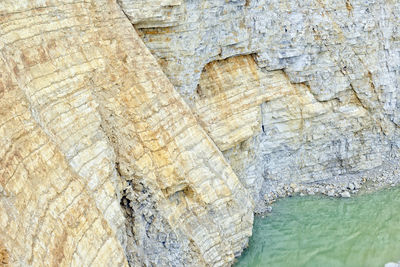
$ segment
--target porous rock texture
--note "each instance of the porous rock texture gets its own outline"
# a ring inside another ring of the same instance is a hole
[[[400,3],[396,1],[354,0],[93,0],[2,0],[0,8],[0,263],[15,266],[230,266],[246,245],[252,229],[253,211],[262,212],[266,209],[265,195],[275,184],[318,183],[335,178],[358,177],[388,163],[397,165],[399,140]]]

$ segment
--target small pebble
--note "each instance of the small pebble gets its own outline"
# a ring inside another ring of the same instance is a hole
[[[349,192],[348,191],[344,191],[346,192],[341,193],[341,197],[346,198],[350,198],[351,196]]]
[[[355,185],[353,183],[349,183],[348,187],[350,190],[354,190],[355,189]]]

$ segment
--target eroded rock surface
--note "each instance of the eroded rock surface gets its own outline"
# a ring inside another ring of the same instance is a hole
[[[225,60],[214,61],[206,65],[203,71],[197,88],[192,107],[193,111],[196,115],[200,123],[217,145],[221,151],[225,151],[237,145],[255,135],[259,134],[262,130],[261,104],[293,94],[293,87],[286,77],[286,74],[281,71],[273,71],[269,72],[263,71],[257,66],[252,56],[242,56],[232,57]]]
[[[254,212],[263,212],[275,184],[306,189],[308,183],[318,183],[335,178],[359,177],[366,171],[372,175],[375,167],[398,163],[399,130],[400,5],[397,1],[241,0],[176,0],[20,1],[2,0],[0,7],[0,263],[18,266],[127,266],[227,266],[243,250],[251,233]]]
[[[353,90],[344,91],[337,99],[326,101],[318,101],[306,83],[293,84],[283,71],[266,71],[258,67],[251,56],[238,56],[210,63],[204,68],[194,100],[193,109],[200,122],[228,159],[245,184],[252,190],[255,199],[262,201],[263,196],[262,192],[266,178],[288,184],[327,179],[348,172],[356,172],[373,168],[381,165],[385,155],[391,148],[387,144],[380,125],[363,105]]]
[[[92,2],[72,1],[4,1],[0,3],[0,49],[1,53],[0,120],[1,145],[0,154],[0,209],[0,240],[4,245],[11,265],[56,266],[72,266],[167,265],[183,266],[228,265],[244,248],[251,233],[253,204],[248,194],[221,153],[199,125],[189,109],[157,64],[118,5],[113,0]]]
[[[399,3],[394,1],[320,1],[316,0],[298,1],[268,1],[264,0],[236,1],[188,1],[182,1],[180,9],[185,11],[178,25],[165,27],[159,24],[155,29],[137,25],[145,43],[157,58],[164,71],[181,94],[193,109],[202,125],[224,153],[241,180],[261,202],[264,194],[271,181],[288,184],[316,182],[356,174],[380,166],[385,162],[397,162],[398,146],[399,86],[400,56]],[[285,85],[275,97],[263,98],[273,83],[267,81],[281,76]],[[243,55],[252,55],[257,66],[248,59],[244,65]]]
[[[265,99],[263,87],[261,79],[262,74],[258,69],[252,57],[250,56],[241,56],[219,61],[212,62],[206,65],[198,85],[196,93],[197,94],[193,106],[193,111],[198,117],[200,123],[217,145],[222,152],[241,142],[246,140],[260,131],[261,125],[260,105]]]
[[[174,26],[178,25],[182,17],[184,12],[182,8],[182,0],[117,0],[121,6],[124,12],[130,20],[132,22],[137,25],[140,25],[140,27],[163,27]]]

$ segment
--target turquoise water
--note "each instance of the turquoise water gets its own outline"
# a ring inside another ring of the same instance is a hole
[[[400,261],[400,188],[395,188],[347,199],[338,199],[314,196],[285,198],[277,202],[271,214],[264,218],[257,217],[254,224],[253,235],[249,243],[249,247],[239,259],[235,266],[274,266],[297,267],[304,266],[311,267],[315,266],[332,267],[348,266],[353,267],[382,266],[386,263]]]

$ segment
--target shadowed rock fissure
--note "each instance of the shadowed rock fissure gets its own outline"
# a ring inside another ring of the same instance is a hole
[[[126,162],[115,161],[115,169],[117,174],[123,185],[122,191],[119,195],[121,208],[125,217],[125,224],[127,239],[125,251],[129,266],[167,266],[172,264],[176,266],[185,266],[193,264],[192,253],[198,251],[194,243],[189,241],[186,243],[179,241],[175,232],[170,226],[168,221],[162,216],[158,210],[157,203],[153,198],[154,193],[146,183],[146,179],[137,175],[134,169]],[[120,156],[121,145],[118,138],[119,134],[115,127],[113,120],[115,116],[111,111],[100,105],[105,102],[100,99],[102,94],[98,94],[97,99],[100,104],[99,111],[102,117],[102,122],[101,127],[114,150],[117,160]]]
[[[131,266],[227,266],[243,251],[252,232],[253,214],[269,211],[275,199],[295,194],[319,194],[348,197],[356,193],[367,180],[383,185],[399,183],[398,164],[400,139],[399,48],[399,1],[272,0],[141,0],[53,1],[3,0],[0,5],[0,101],[0,256],[0,265],[5,263],[29,265],[127,266],[127,260]]]

